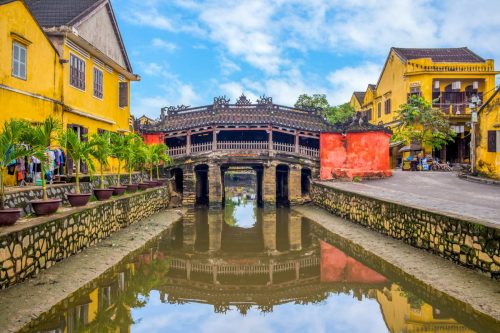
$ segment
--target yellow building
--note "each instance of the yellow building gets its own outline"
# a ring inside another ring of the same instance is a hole
[[[487,99],[483,105],[478,111],[478,120],[476,146],[476,168],[479,173],[485,176],[493,178],[500,179],[500,85],[491,96]]]
[[[455,142],[449,144],[440,151],[434,152],[434,156],[440,157],[444,161],[455,163],[467,163],[470,152],[470,131],[471,111],[469,106],[472,96],[477,95],[482,101],[494,91],[496,73],[493,60],[485,60],[464,46],[463,48],[433,48],[429,49],[399,48],[391,48],[383,69],[376,85],[370,85],[364,96],[363,103],[358,111],[364,112],[371,123],[376,124],[384,124],[391,127],[395,125],[396,110],[407,101],[411,94],[420,95],[429,101],[433,101],[433,106],[442,110],[447,116],[457,135]]]
[[[65,128],[72,128],[82,135],[90,135],[104,131],[126,133],[133,130],[130,121],[130,81],[139,81],[139,76],[134,74],[123,43],[110,1],[106,0],[85,1],[73,0],[48,1],[44,0],[0,0],[0,104],[2,108],[0,115],[0,124],[12,117],[28,119],[32,122],[39,122],[51,115],[60,120]]]
[[[386,324],[390,333],[409,332],[432,333],[437,332],[463,332],[472,333],[474,332],[458,322],[436,308],[422,301],[412,294],[404,291],[396,284],[392,284],[390,288],[383,291],[376,291],[376,298],[379,304]]]

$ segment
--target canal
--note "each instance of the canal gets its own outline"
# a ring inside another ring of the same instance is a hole
[[[475,315],[443,296],[430,293],[426,287],[420,285],[365,254],[361,256],[345,241],[337,241],[335,236],[319,225],[286,208],[266,209],[258,207],[255,194],[242,187],[230,186],[226,189],[226,203],[223,209],[200,208],[191,210],[181,220],[165,230],[158,239],[144,246],[140,251],[128,256],[119,264],[30,323],[21,332],[246,332],[494,332],[499,329],[487,319]]]

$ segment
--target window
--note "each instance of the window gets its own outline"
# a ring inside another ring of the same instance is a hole
[[[500,151],[500,131],[490,130],[492,131],[488,131],[488,142],[487,149],[488,147],[488,152],[496,152]]]
[[[372,119],[372,109],[368,109],[366,112],[366,115],[367,121],[371,121]]]
[[[379,119],[381,116],[381,112],[382,106],[381,108],[381,103],[380,101],[377,105],[377,112]]]
[[[26,80],[27,76],[27,51],[26,47],[16,42],[13,42],[12,61],[12,76],[22,79]]]
[[[101,99],[103,98],[103,72],[99,69],[94,67],[94,71],[93,86],[94,96]]]
[[[119,107],[122,108],[128,106],[128,83],[126,82],[120,82],[119,85]]]
[[[384,107],[385,111],[384,109],[385,114],[390,114],[391,112],[391,101],[392,100],[389,99],[385,100],[384,105],[385,103]]]
[[[72,54],[70,54],[70,85],[76,88],[83,90],[85,90],[85,61],[76,56]]]

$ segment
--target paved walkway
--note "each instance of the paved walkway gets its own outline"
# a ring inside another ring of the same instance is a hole
[[[455,173],[439,172],[404,172],[397,170],[392,177],[379,180],[370,180],[359,183],[349,182],[320,182],[332,187],[399,202],[405,204],[442,212],[472,217],[490,222],[500,226],[500,187],[492,185],[471,182],[457,177]]]

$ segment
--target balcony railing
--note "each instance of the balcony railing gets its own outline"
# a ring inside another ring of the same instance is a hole
[[[319,149],[304,146],[277,142],[272,142],[271,150],[268,141],[220,141],[216,143],[216,150],[221,151],[269,151],[305,156],[314,159],[319,159]],[[189,151],[187,146],[174,147],[169,149],[169,154],[172,158],[181,157],[190,154],[198,154],[213,151],[213,143],[211,142],[196,144],[191,145]]]

